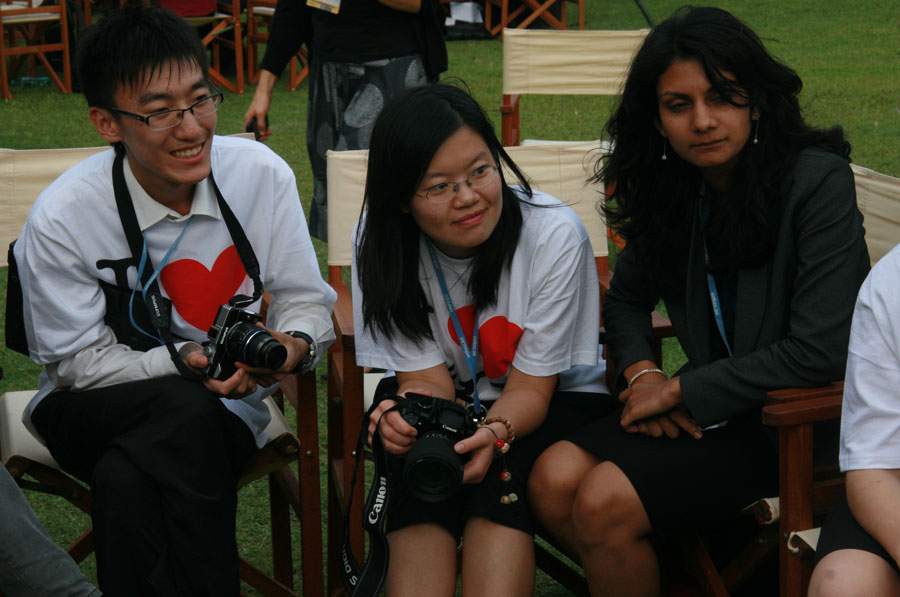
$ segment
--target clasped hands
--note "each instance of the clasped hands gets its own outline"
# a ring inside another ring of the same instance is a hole
[[[259,385],[266,387],[281,381],[296,367],[309,352],[309,346],[305,340],[280,332],[269,329],[260,323],[256,325],[266,330],[287,349],[287,358],[279,370],[271,370],[258,367],[252,367],[240,362],[235,363],[237,370],[230,377],[221,380],[209,378],[202,381],[203,385],[212,392],[230,399],[239,399],[254,393]],[[191,369],[199,374],[210,363],[200,344],[189,342],[180,349],[183,362]]]
[[[409,451],[416,439],[417,430],[403,419],[400,413],[396,411],[384,413],[397,405],[397,400],[385,399],[378,404],[370,416],[368,430],[368,442],[370,446],[377,424],[382,444],[387,452],[397,455],[404,455]],[[470,454],[470,459],[464,463],[462,483],[478,483],[483,479],[489,468],[494,455],[494,444],[498,437],[505,438],[506,428],[502,424],[494,423],[491,430],[486,426],[478,428],[473,435],[455,443],[453,449],[459,455]],[[432,396],[429,391],[422,389],[412,389],[407,392]]]
[[[678,377],[666,379],[662,375],[649,373],[644,375],[629,388],[620,393],[619,400],[624,404],[620,423],[626,431],[658,437],[666,436],[670,438],[677,438],[683,430],[698,440],[702,437],[702,432],[685,409],[681,396],[680,383]]]

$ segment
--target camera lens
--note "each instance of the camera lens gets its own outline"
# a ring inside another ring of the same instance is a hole
[[[455,440],[438,431],[428,431],[416,440],[406,458],[403,474],[411,493],[425,502],[442,502],[456,494],[461,484],[463,475],[463,467],[461,459],[453,450]]]
[[[260,367],[271,370],[277,370],[283,365],[287,357],[287,350],[266,330],[246,322],[239,322],[232,327],[228,334],[225,346],[227,352],[231,358],[253,367]]]

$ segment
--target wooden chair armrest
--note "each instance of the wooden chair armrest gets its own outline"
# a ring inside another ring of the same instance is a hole
[[[828,394],[813,397],[803,400],[797,400],[764,406],[762,413],[762,422],[766,425],[774,427],[782,427],[795,426],[836,419],[841,415],[842,394],[833,392]]]
[[[843,394],[843,381],[838,381],[828,385],[814,388],[789,388],[768,392],[766,398],[766,405],[777,404],[826,396]]]

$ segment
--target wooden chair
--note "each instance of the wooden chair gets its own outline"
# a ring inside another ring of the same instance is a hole
[[[504,32],[503,51],[503,96],[500,108],[502,141],[505,146],[519,145],[521,140],[520,111],[521,96],[526,94],[545,95],[619,95],[633,55],[648,33],[648,29],[624,31],[562,31],[509,29]],[[545,114],[541,117],[557,117]]]
[[[296,594],[293,590],[293,561],[291,553],[290,518],[290,501],[299,501],[292,486],[297,484],[290,465],[298,460],[301,444],[291,431],[280,409],[272,399],[267,399],[272,421],[267,429],[269,439],[265,447],[258,451],[245,468],[238,486],[242,487],[259,478],[269,475],[272,525],[273,562],[274,572],[272,577],[242,557],[240,563],[241,579],[265,595],[274,596],[291,596]],[[50,454],[24,427],[21,421],[22,412],[33,395],[33,391],[7,392],[0,396],[0,453],[3,463],[22,488],[58,495],[90,515],[92,503],[89,489],[60,470]],[[76,562],[80,562],[93,551],[92,529],[87,529],[67,550]],[[319,519],[314,526],[303,528],[304,535],[318,530]],[[304,582],[309,574],[315,576],[314,570],[304,569]],[[313,590],[305,594],[321,594]],[[317,488],[303,488],[309,492]],[[318,494],[314,501],[318,505]]]
[[[763,410],[763,422],[779,430],[779,495],[777,499],[779,532],[780,594],[784,597],[799,597],[805,595],[814,564],[813,559],[818,536],[818,525],[827,511],[844,493],[843,477],[836,467],[815,467],[813,461],[815,423],[838,419],[841,414],[843,383],[838,383],[824,388],[783,390],[769,394],[768,404]],[[870,259],[873,265],[900,241],[900,180],[854,164],[853,169],[858,206],[863,214]]]
[[[67,13],[65,9],[65,1],[55,5],[43,5],[40,0],[0,0],[0,90],[4,99],[9,100],[14,99],[9,89],[10,79],[16,72],[24,56],[33,56],[44,68],[51,79],[61,92],[68,94],[72,89]],[[45,55],[50,52],[60,52],[62,56],[63,76],[61,80]],[[44,35],[49,26],[58,24],[60,28],[60,42],[47,43]]]
[[[510,0],[485,0],[485,27],[492,35],[496,35],[512,25],[514,20],[521,16],[521,20],[516,23],[515,27],[519,29],[525,29],[539,18],[553,29],[560,30],[567,30],[567,1],[575,4],[578,10],[579,20],[579,30],[585,30],[585,0],[518,0],[519,4],[510,11]],[[554,5],[559,7],[560,17],[555,16],[550,10]],[[495,9],[499,11],[499,19],[494,24]]]
[[[217,86],[228,90],[241,96],[245,91],[244,72],[242,11],[240,0],[218,0],[215,13],[207,16],[182,16],[183,19],[200,33],[203,45],[210,48],[212,56],[209,67],[209,79]],[[231,82],[224,73],[221,52],[222,48],[231,49],[234,54],[235,81]],[[120,0],[124,6],[129,0]],[[145,2],[151,0],[139,0]]]
[[[290,510],[294,511],[300,522],[303,565],[302,583],[304,595],[322,595],[324,591],[324,572],[321,524],[320,481],[315,372],[290,376],[281,383],[279,397],[266,399],[273,419],[267,430],[269,441],[245,467],[239,488],[261,477],[268,477],[273,546],[273,573],[269,575],[246,560],[241,560],[241,578],[263,594],[272,596],[293,595],[293,558],[291,552]],[[60,470],[44,446],[36,441],[21,423],[21,413],[34,392],[9,392],[0,397],[0,458],[23,487],[60,495],[85,512],[90,512],[90,495],[86,488]],[[0,149],[0,208],[4,217],[0,219],[0,242],[7,246],[20,232],[32,203],[39,193],[62,172],[87,157],[108,147],[30,150]],[[68,548],[76,562],[87,556],[93,549],[90,529]],[[296,436],[291,432],[280,407],[285,398],[297,411]],[[297,462],[299,479],[290,467]],[[237,136],[253,138],[247,132]],[[2,251],[3,266],[7,254]]]
[[[248,0],[247,5],[247,63],[248,83],[257,84],[259,77],[259,65],[258,44],[267,43],[269,35],[268,30],[275,12],[276,0]],[[295,91],[309,73],[308,54],[305,49],[301,49],[290,61],[290,74],[287,91]]]
[[[340,550],[344,535],[343,518],[357,442],[367,399],[371,399],[380,374],[366,374],[356,365],[351,295],[344,278],[351,263],[351,232],[361,210],[365,182],[367,150],[328,152],[329,218],[328,279],[339,295],[332,314],[337,338],[328,356],[328,497],[329,516],[327,525],[328,549],[328,585],[330,594],[341,593],[340,566]],[[598,142],[568,142],[506,148],[511,157],[527,176],[534,188],[550,193],[569,204],[583,220],[590,236],[599,273],[605,277],[609,273],[606,225],[595,208],[602,195],[602,185],[586,184],[592,162],[590,153],[599,147]],[[537,550],[538,563],[542,568],[554,570],[554,576],[574,592],[582,592],[586,586],[578,571],[574,571],[539,544]],[[364,499],[362,483],[356,486],[349,520],[361,522],[350,528],[350,544],[361,562],[363,551],[362,504]]]

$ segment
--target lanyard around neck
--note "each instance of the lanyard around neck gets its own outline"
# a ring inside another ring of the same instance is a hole
[[[705,237],[704,231],[709,215],[709,206],[705,198],[701,197],[699,205],[699,210],[701,225],[701,238],[703,243],[707,282],[709,291],[712,308],[718,330],[728,353],[729,357],[733,357],[733,352],[727,337],[719,295],[714,277],[709,269],[710,262]]]
[[[145,285],[142,285],[141,294],[146,304],[148,300],[148,291],[159,275],[167,263],[171,255],[177,247],[182,239],[194,216],[192,215],[185,224],[180,234],[172,244],[164,256],[161,262],[152,274]],[[135,321],[133,313],[133,303],[135,294],[137,290],[137,284],[131,293],[129,300],[129,318],[133,327],[138,331],[146,336],[153,338],[164,344],[166,343],[159,334],[155,336],[147,332]],[[150,263],[146,237],[142,231],[143,243],[141,257],[137,274],[139,279],[144,279],[143,273],[145,268]]]
[[[481,409],[476,372],[478,361],[478,313],[476,313],[473,331],[472,347],[470,348],[451,299],[436,251],[430,239],[426,238],[425,242],[448,310],[469,370],[473,385],[473,400],[475,413],[481,413]]]
[[[154,268],[148,254],[146,254],[145,237],[139,226],[130,194],[128,190],[124,174],[125,151],[117,148],[112,171],[114,194],[118,213],[128,245],[135,263],[141,268],[139,276],[146,308],[150,319],[169,353],[171,358],[179,372],[188,377],[196,377],[195,373],[185,365],[174,345],[174,337],[169,329],[171,302],[162,296],[154,272],[159,273]],[[236,295],[228,303],[243,308],[250,305],[262,296],[263,286],[260,276],[260,268],[254,252],[238,220],[225,201],[211,173],[210,180],[214,190],[219,208],[246,274],[252,279],[254,287],[253,296]]]

